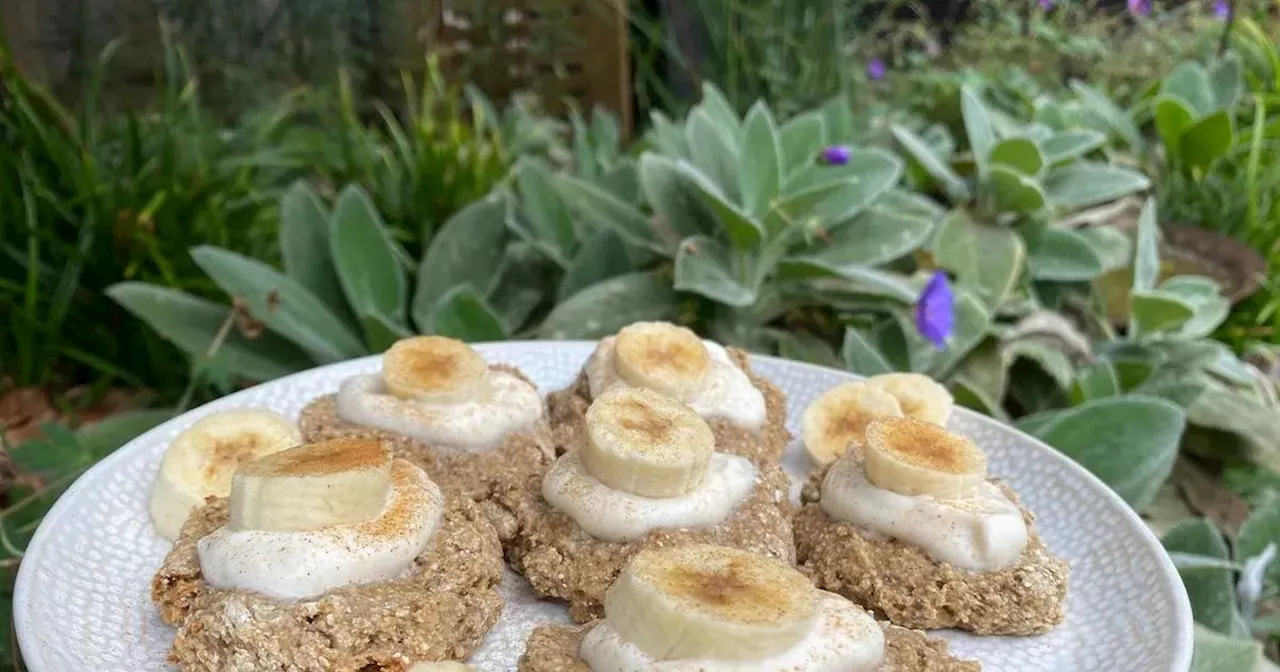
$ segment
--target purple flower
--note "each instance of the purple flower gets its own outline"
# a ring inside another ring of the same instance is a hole
[[[1129,12],[1134,15],[1140,17],[1148,15],[1151,10],[1151,4],[1150,0],[1128,0],[1127,5]]]
[[[945,349],[947,341],[953,332],[955,320],[954,309],[954,296],[946,273],[940,270],[934,273],[922,291],[917,302],[915,313],[916,327],[921,336],[932,343],[940,350]]]
[[[879,81],[885,76],[887,68],[883,59],[877,57],[872,59],[867,63],[866,72],[869,78],[874,81]]]
[[[823,149],[821,153],[821,157],[827,164],[841,166],[847,164],[851,157],[851,147],[843,145],[835,145]]]
[[[1225,0],[1216,0],[1213,6],[1213,12],[1216,17],[1222,20],[1226,20],[1230,17],[1231,11],[1230,3]]]
[[[1055,0],[1038,0],[1039,6],[1045,11],[1049,11],[1053,9],[1055,5]]]

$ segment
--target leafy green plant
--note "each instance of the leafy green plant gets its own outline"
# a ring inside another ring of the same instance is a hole
[[[1243,90],[1240,61],[1232,56],[1215,63],[1210,69],[1193,60],[1182,63],[1160,82],[1159,89],[1150,105],[1153,122],[1163,146],[1164,158],[1169,170],[1176,170],[1192,175],[1201,175],[1217,160],[1227,154],[1235,140],[1233,109]]]
[[[275,255],[273,237],[265,226],[274,207],[274,193],[292,168],[271,150],[291,109],[289,99],[228,129],[206,114],[177,48],[168,48],[163,94],[153,107],[107,115],[98,101],[113,51],[105,52],[76,112],[64,107],[10,64],[7,50],[0,46],[0,135],[10,149],[0,159],[0,309],[11,320],[0,338],[0,360],[16,384],[61,386],[77,380],[181,390],[186,373],[171,366],[172,352],[100,295],[105,286],[126,279],[154,282],[201,295],[214,289],[185,254],[186,247],[205,241],[266,259]]]
[[[362,185],[397,239],[415,259],[424,252],[434,231],[453,214],[484,195],[505,176],[518,153],[555,139],[555,126],[519,104],[508,107],[506,119],[484,98],[466,96],[461,88],[445,82],[435,61],[429,61],[419,85],[408,72],[403,74],[403,103],[398,110],[377,99],[368,105],[361,104],[346,76],[340,78],[336,98],[323,91],[307,99],[308,107],[323,124],[294,129],[287,146],[318,178],[323,192],[331,192],[350,182]]]
[[[1104,133],[1072,124],[1065,115],[1041,114],[1042,121],[1023,123],[989,108],[972,87],[963,86],[960,95],[969,152],[958,154],[948,131],[935,125],[920,133],[895,125],[891,132],[909,159],[908,172],[916,186],[943,199],[951,207],[928,245],[930,262],[954,274],[957,280],[957,334],[943,355],[918,350],[914,359],[896,362],[921,370],[921,357],[930,360],[924,369],[940,379],[951,376],[969,351],[976,349],[999,317],[1031,317],[1034,307],[1066,292],[1072,286],[1101,276],[1127,253],[1128,241],[1107,227],[1083,232],[1056,224],[1068,215],[1146,189],[1150,183],[1142,174],[1124,167],[1085,158],[1097,152],[1107,142]]]
[[[1178,569],[1188,593],[1196,622],[1194,670],[1230,672],[1251,672],[1277,669],[1263,654],[1263,646],[1252,638],[1273,638],[1280,634],[1280,624],[1275,613],[1263,610],[1266,601],[1275,595],[1280,586],[1274,561],[1280,532],[1280,506],[1273,502],[1253,511],[1233,539],[1228,540],[1211,521],[1204,519],[1187,520],[1164,534],[1162,541]]]
[[[554,338],[599,336],[637,319],[675,317],[694,323],[720,340],[760,350],[772,349],[788,335],[776,328],[787,313],[802,306],[823,305],[823,292],[859,293],[865,288],[901,303],[912,302],[919,288],[885,265],[908,257],[930,236],[939,213],[935,205],[895,188],[903,169],[899,159],[879,149],[844,147],[850,131],[852,113],[839,101],[780,122],[762,102],[740,119],[717,88],[707,85],[702,102],[678,123],[656,114],[646,149],[636,162],[637,190],[597,184],[577,176],[557,175],[551,189],[523,194],[524,202],[557,198],[582,229],[608,242],[616,257],[627,257],[637,270],[577,290],[549,314],[538,333]],[[569,277],[600,273],[570,269]],[[836,152],[824,160],[824,147]]]
[[[331,212],[304,183],[296,183],[283,198],[279,231],[284,270],[222,248],[204,245],[191,249],[191,257],[232,300],[231,309],[167,287],[129,281],[109,287],[107,294],[192,358],[200,371],[224,388],[238,380],[263,381],[310,367],[382,351],[396,340],[421,330],[471,340],[504,340],[520,319],[514,312],[501,313],[489,302],[510,274],[503,217],[508,206],[498,193],[469,205],[442,226],[417,269],[416,292],[409,277],[413,264],[394,240],[366,193],[354,185],[342,190]]]

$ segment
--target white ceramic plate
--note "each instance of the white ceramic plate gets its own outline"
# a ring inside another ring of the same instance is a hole
[[[174,631],[162,623],[149,600],[149,582],[170,545],[153,533],[146,504],[163,449],[177,433],[210,411],[259,404],[294,417],[312,398],[334,391],[345,377],[378,371],[380,359],[371,357],[314,369],[234,394],[167,422],[126,445],[80,478],[49,512],[29,546],[17,579],[14,609],[20,647],[30,672],[140,672],[172,669],[164,661]],[[1187,672],[1191,658],[1192,620],[1187,596],[1176,572],[1153,535],[1133,512],[1096,478],[1041,443],[986,417],[962,410],[955,414],[950,427],[974,438],[989,454],[992,472],[1006,477],[1038,517],[1038,528],[1052,551],[1068,559],[1072,570],[1066,622],[1047,635],[1025,638],[979,637],[944,630],[957,654],[982,660],[986,672]],[[503,588],[507,604],[504,616],[470,663],[490,672],[514,670],[529,630],[543,621],[568,622],[564,607],[535,599],[522,579],[509,572]],[[593,348],[592,343],[516,342],[476,346],[491,361],[518,365],[545,393],[568,386]],[[778,385],[789,399],[788,426],[795,434],[800,413],[818,394],[852,377],[844,372],[766,357],[754,358],[755,370]],[[798,442],[793,442],[784,463],[797,488],[808,468]]]

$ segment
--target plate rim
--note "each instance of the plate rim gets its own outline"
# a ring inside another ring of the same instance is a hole
[[[1037,438],[999,420],[964,407],[956,406],[955,412],[1003,431],[1013,431],[1062,467],[1085,479],[1114,508],[1120,509],[1127,522],[1139,530],[1142,543],[1154,556],[1162,571],[1162,583],[1174,595],[1176,632],[1174,644],[1176,651],[1169,672],[1189,672],[1193,655],[1194,623],[1188,594],[1177,570],[1155,534],[1126,502],[1099,478],[1077,463]],[[248,387],[190,409],[165,421],[131,440],[81,474],[58,498],[37,527],[23,555],[24,560],[34,553],[42,553],[51,530],[69,509],[90,475],[110,469],[115,462],[124,460],[134,445],[142,443],[152,434],[168,431],[170,425],[185,424],[187,416],[213,403],[233,403],[235,399],[265,385],[282,385],[330,367],[346,366],[381,359],[380,353],[320,365]],[[31,600],[29,593],[32,571],[27,563],[20,563],[14,584],[13,601],[13,625],[21,658],[30,672],[52,672],[41,650],[35,648],[35,633],[30,630],[20,612]],[[566,346],[588,348],[597,344],[599,340],[507,340],[470,343],[474,347],[485,350],[499,350],[509,347],[553,348]],[[825,374],[836,373],[855,379],[865,378],[859,374],[813,363],[787,359],[778,356],[749,353],[752,363],[763,361],[779,366],[806,369]]]

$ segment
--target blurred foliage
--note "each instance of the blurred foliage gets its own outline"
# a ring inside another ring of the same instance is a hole
[[[100,289],[124,277],[154,281],[198,292],[211,290],[183,250],[197,241],[212,241],[269,259],[277,254],[263,222],[281,178],[289,172],[274,150],[290,101],[250,117],[234,128],[224,128],[207,117],[176,49],[167,53],[168,70],[158,102],[148,109],[107,116],[97,105],[112,49],[105,51],[78,112],[73,113],[7,65],[9,54],[0,47],[4,93],[0,106],[0,132],[10,150],[0,157],[0,256],[0,306],[11,319],[0,341],[0,360],[15,384],[61,386],[80,379],[138,386],[181,387],[186,372],[174,369],[170,353],[101,297]]]

